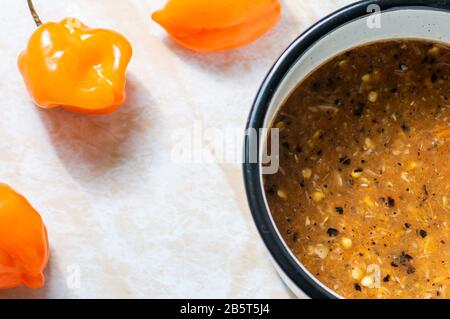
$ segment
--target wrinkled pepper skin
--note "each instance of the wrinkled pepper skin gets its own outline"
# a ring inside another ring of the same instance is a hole
[[[27,49],[20,55],[18,65],[28,90],[35,103],[42,108],[53,108],[61,106],[67,110],[87,114],[107,114],[115,111],[125,100],[126,70],[132,55],[132,49],[130,43],[121,35],[112,31],[103,29],[91,29],[75,19],[67,18],[58,23],[52,22],[42,24],[32,35],[29,41]]]
[[[200,52],[211,52],[240,47],[255,40],[275,25],[280,20],[281,7],[278,0],[169,0],[163,10],[153,13],[152,19],[162,26],[176,42],[185,47]]]
[[[8,186],[4,184],[0,184],[0,289],[6,289],[16,287],[23,284],[30,288],[40,288],[44,286],[45,282],[45,278],[43,272],[47,264],[49,254],[47,234],[46,228],[39,214],[29,203],[26,199]]]

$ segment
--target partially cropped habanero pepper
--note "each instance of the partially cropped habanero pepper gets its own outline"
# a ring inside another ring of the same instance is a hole
[[[125,37],[113,31],[102,29],[91,29],[74,18],[67,18],[58,23],[50,22],[40,25],[30,38],[27,48],[19,57],[19,68],[29,92],[35,103],[42,108],[52,108],[60,106],[68,110],[88,114],[107,114],[115,111],[125,101],[126,70],[132,55],[132,47]]]
[[[4,289],[16,287],[23,284],[30,288],[39,288],[43,286],[45,282],[45,278],[43,272],[47,264],[49,254],[47,234],[46,228],[39,214],[29,203],[26,199],[8,186],[4,184],[0,184],[0,289]]]
[[[177,43],[192,50],[200,52],[211,52],[241,47],[253,41],[258,38],[270,29],[279,21],[281,13],[280,0],[168,0],[164,8],[152,14],[152,19],[162,26]]]

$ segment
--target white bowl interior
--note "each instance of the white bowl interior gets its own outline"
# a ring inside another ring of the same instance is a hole
[[[450,43],[450,13],[448,12],[421,7],[411,8],[405,9],[394,9],[382,12],[377,16],[363,17],[352,21],[325,35],[308,49],[296,62],[281,82],[271,101],[264,123],[264,128],[270,128],[275,115],[284,102],[303,79],[320,66],[340,53],[367,43],[390,39],[422,39]],[[304,293],[293,284],[286,275],[282,273],[282,277],[297,296],[305,297]],[[259,157],[261,162],[265,145],[261,145]],[[317,280],[317,284],[335,294],[335,293]],[[379,21],[379,28],[370,28],[376,21]],[[304,270],[314,278],[301,263],[297,261]],[[270,211],[266,198],[265,199],[266,209]],[[266,139],[261,139],[261,143],[266,143]],[[278,237],[283,238],[279,232]],[[261,175],[261,186],[263,184]],[[272,222],[277,228],[272,218]]]

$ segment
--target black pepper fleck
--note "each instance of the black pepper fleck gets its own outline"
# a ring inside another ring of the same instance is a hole
[[[400,263],[403,265],[407,265],[413,258],[412,256],[404,252],[402,252],[399,258]]]
[[[438,79],[438,78],[437,74],[433,74],[431,78],[432,83],[435,83]]]
[[[410,128],[408,124],[404,123],[401,125],[402,130],[405,132],[410,132]]]
[[[338,230],[337,230],[333,228],[328,228],[327,232],[328,236],[332,237],[336,237],[339,233]]]
[[[358,117],[361,117],[363,115],[365,107],[365,104],[363,103],[357,103],[355,108],[354,109],[353,114]]]
[[[395,201],[392,197],[388,197],[387,199],[387,203],[386,203],[388,207],[394,207],[395,205]]]
[[[350,159],[346,156],[342,157],[339,160],[340,163],[347,166],[351,164],[351,159]]]
[[[422,190],[423,190],[423,194],[422,201],[424,202],[428,199],[429,195],[429,193],[427,185],[423,185]]]
[[[413,266],[409,266],[407,269],[407,274],[413,274],[415,272],[415,268]]]

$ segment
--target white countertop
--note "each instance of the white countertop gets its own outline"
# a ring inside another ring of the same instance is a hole
[[[42,110],[32,105],[16,66],[17,57],[35,27],[24,0],[3,0],[0,11],[0,73],[3,79],[0,88],[1,103],[0,182],[5,182],[27,197],[43,217],[48,229],[51,248],[51,258],[46,272],[47,284],[43,290],[32,290],[21,288],[0,292],[0,297],[71,298],[282,298],[293,297],[275,271],[254,226],[245,197],[240,163],[220,163],[220,139],[215,143],[205,137],[199,140],[213,160],[208,163],[193,163],[194,159],[176,157],[176,150],[185,146],[191,136],[195,146],[197,131],[207,134],[217,130],[238,133],[235,143],[227,142],[227,147],[235,147],[234,157],[240,158],[242,131],[256,92],[270,66],[292,40],[319,18],[352,1],[346,0],[284,0],[282,21],[264,37],[244,48],[217,54],[198,54],[179,47],[167,37],[164,31],[150,19],[151,12],[163,6],[164,0],[34,0],[43,21],[56,21],[68,16],[77,17],[89,26],[114,29],[125,35],[134,46],[134,55],[128,71],[128,101],[117,113],[107,116],[83,116],[60,110]]]

